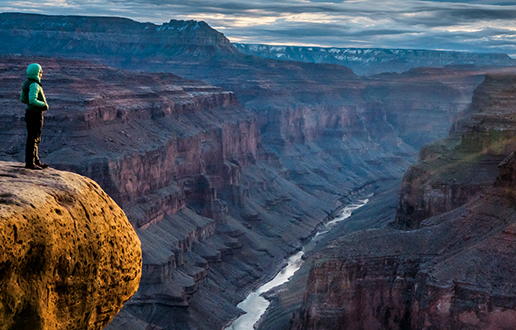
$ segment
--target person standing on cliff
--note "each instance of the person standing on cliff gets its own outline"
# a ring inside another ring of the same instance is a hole
[[[27,138],[25,156],[25,168],[35,170],[40,170],[48,167],[48,164],[42,163],[39,158],[38,153],[38,147],[41,140],[41,135],[43,124],[43,112],[49,109],[41,83],[41,79],[43,71],[41,66],[36,63],[32,63],[27,67],[26,76],[27,78],[23,84],[20,95],[20,99],[22,103],[26,104],[25,120],[27,127]]]

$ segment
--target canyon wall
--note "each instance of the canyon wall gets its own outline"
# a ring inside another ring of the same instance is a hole
[[[471,108],[459,115],[449,138],[433,143],[422,150],[418,164],[408,171],[403,181],[397,216],[392,226],[353,233],[335,240],[323,251],[313,258],[302,307],[295,317],[290,329],[356,329],[360,328],[389,329],[510,329],[516,324],[515,298],[512,255],[515,251],[514,229],[516,224],[514,201],[514,128],[512,112],[514,105],[513,93],[516,83],[514,75],[492,75],[476,91]],[[422,201],[428,212],[413,212],[408,201]],[[444,179],[460,188],[447,189]],[[384,212],[389,212],[393,205],[386,205]]]
[[[58,59],[38,58],[45,70],[47,98],[52,107],[45,115],[44,135],[40,156],[54,167],[80,173],[94,179],[110,194],[124,210],[143,243],[143,273],[140,289],[127,306],[150,306],[161,303],[174,308],[188,306],[190,298],[206,280],[210,263],[218,263],[243,246],[236,238],[244,233],[227,221],[229,216],[226,203],[216,196],[220,193],[236,204],[242,203],[245,196],[240,187],[242,168],[257,162],[260,137],[255,120],[238,102],[234,94],[203,83],[186,80],[170,74],[132,74],[86,62]],[[6,111],[2,115],[3,150],[13,158],[20,159],[24,149],[23,107],[18,102],[19,76],[23,76],[26,58],[11,57],[2,63],[6,97],[2,97]],[[312,217],[319,220],[324,214],[321,209]],[[231,318],[224,314],[221,323]],[[233,316],[238,312],[234,308],[229,311]]]
[[[258,122],[250,111],[243,108],[232,93],[203,83],[186,80],[171,74],[130,73],[86,62],[62,59],[30,58],[42,64],[45,71],[43,82],[51,108],[46,114],[40,157],[54,167],[84,174],[97,181],[123,208],[142,242],[143,263],[140,289],[109,327],[118,328],[132,320],[144,328],[150,325],[163,328],[220,327],[240,313],[235,306],[251,286],[270,276],[281,266],[285,257],[300,246],[300,241],[311,235],[313,229],[356,188],[355,183],[347,186],[347,193],[335,185],[326,187],[320,180],[312,188],[313,193],[307,192],[288,178],[294,175],[283,167],[277,155],[262,145]],[[28,58],[8,57],[2,63],[2,105],[6,111],[2,113],[2,158],[14,160],[23,160],[24,141],[23,106],[18,103],[18,91]],[[314,162],[309,168],[318,174],[314,181],[323,173]]]
[[[138,237],[121,209],[94,181],[76,174],[49,169],[42,171],[27,170],[22,163],[1,161],[0,166],[0,250],[0,329],[29,329],[40,330],[77,329],[102,330],[118,312],[126,301],[137,291],[141,275],[142,254]]]

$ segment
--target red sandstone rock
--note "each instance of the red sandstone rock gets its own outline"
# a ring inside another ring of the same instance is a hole
[[[381,229],[353,234],[337,242],[316,261],[308,280],[308,288],[302,309],[292,329],[397,329],[401,328],[414,329],[508,329],[516,325],[513,255],[516,251],[516,240],[513,232],[516,225],[516,213],[511,206],[514,200],[498,190],[492,190],[471,203],[438,217],[430,218],[424,221],[424,228],[407,232],[391,229]]]

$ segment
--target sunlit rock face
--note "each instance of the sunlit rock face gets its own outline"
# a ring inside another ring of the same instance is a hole
[[[0,329],[13,330],[103,329],[118,312],[126,301],[137,291],[141,275],[141,253],[140,242],[124,213],[117,205],[94,181],[76,174],[56,170],[49,168],[42,171],[25,170],[22,163],[0,162]]]
[[[302,308],[296,315],[292,329],[400,329],[510,329],[516,325],[516,286],[513,257],[516,252],[516,219],[514,186],[515,168],[514,145],[513,97],[516,81],[513,75],[487,77],[485,83],[476,90],[472,107],[460,116],[461,124],[456,126],[449,138],[435,143],[422,150],[419,163],[408,171],[404,179],[401,196],[402,203],[409,201],[410,192],[424,196],[430,211],[411,221],[400,217],[400,212],[407,212],[407,208],[398,208],[398,216],[392,226],[350,234],[334,241],[315,260],[307,282],[307,289]],[[459,189],[441,193],[446,182],[455,182],[457,187],[469,193],[462,201],[457,198]],[[421,193],[429,183],[434,183],[437,190],[426,195]],[[427,172],[421,173],[413,169],[425,168]]]

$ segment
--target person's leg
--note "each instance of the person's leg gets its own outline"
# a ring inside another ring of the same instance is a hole
[[[38,151],[39,145],[41,141],[41,135],[43,124],[43,118],[45,118],[41,115],[42,116],[37,119],[39,120],[37,130],[37,135],[35,140],[34,157],[34,163],[39,166],[43,168],[49,167],[48,166],[48,164],[42,163],[39,158]]]
[[[27,169],[28,168],[40,169],[37,163],[39,163],[38,152],[38,146],[40,139],[43,121],[42,118],[43,118],[41,114],[31,112],[27,110],[25,117],[25,121],[27,125],[27,137],[25,159]]]

